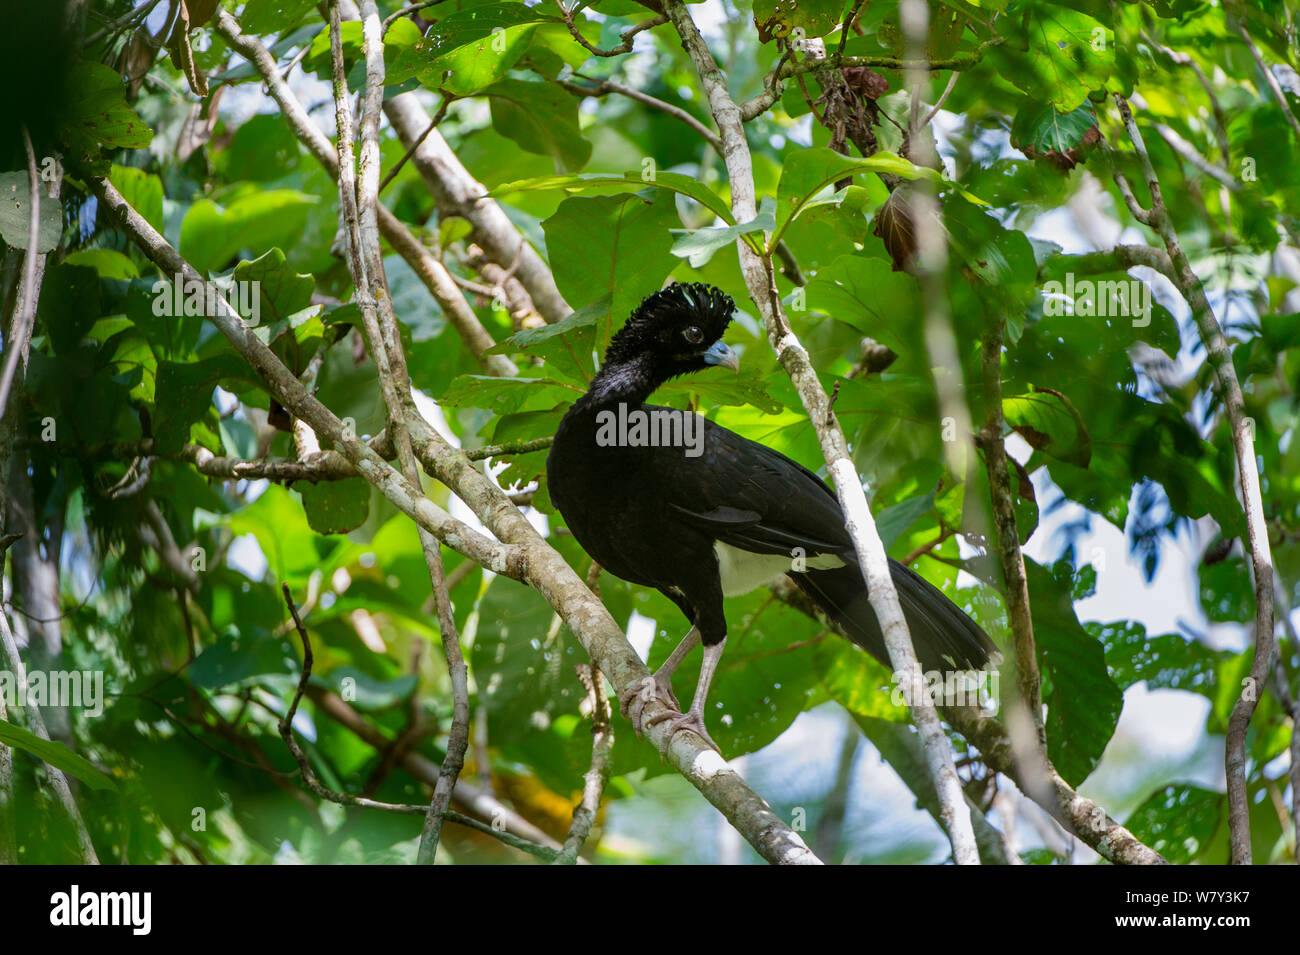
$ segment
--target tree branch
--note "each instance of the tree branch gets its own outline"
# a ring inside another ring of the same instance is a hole
[[[1251,554],[1256,606],[1256,629],[1251,674],[1229,717],[1226,747],[1226,768],[1228,785],[1231,863],[1250,864],[1251,849],[1245,766],[1246,733],[1270,669],[1274,648],[1273,563],[1264,512],[1252,429],[1245,414],[1243,395],[1226,338],[1182,247],[1167,210],[1158,178],[1126,98],[1116,94],[1115,99],[1145,178],[1153,203],[1147,222],[1161,235],[1174,270],[1174,281],[1190,307],[1219,386],[1220,397],[1227,412],[1237,464]]]
[[[743,240],[738,240],[740,264],[749,292],[764,319],[770,343],[797,390],[816,431],[867,584],[870,603],[880,623],[894,668],[904,673],[904,686],[919,686],[920,670],[889,570],[886,554],[873,520],[860,479],[848,454],[846,441],[807,354],[782,312],[770,257],[764,260]],[[736,222],[753,220],[757,210],[751,155],[745,136],[741,112],[728,91],[726,81],[694,23],[683,0],[664,0],[664,7],[700,77],[721,136]],[[969,816],[946,738],[934,709],[926,699],[911,700],[912,713],[925,744],[928,762],[936,781],[957,863],[978,862],[978,854]]]
[[[583,37],[573,19],[574,12],[557,1],[565,23],[572,37],[589,52],[598,57],[606,58],[618,56],[632,52],[635,36],[644,31],[665,24],[668,20],[663,15],[636,24],[620,33],[621,43],[616,47],[604,51],[592,44]]]

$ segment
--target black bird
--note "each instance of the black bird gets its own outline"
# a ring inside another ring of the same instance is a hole
[[[680,715],[669,681],[677,665],[701,641],[704,654],[696,694],[686,714],[671,717],[673,733],[690,728],[712,743],[702,719],[709,686],[726,642],[723,597],[741,594],[786,575],[855,642],[888,666],[888,656],[836,495],[818,476],[786,456],[693,414],[644,404],[657,387],[674,377],[716,366],[738,370],[738,357],[721,339],[736,308],[730,296],[703,284],[675,284],[646,298],[612,339],[587,393],[567,410],[546,461],[550,497],[579,543],[604,569],[632,583],[656,588],[674,602],[693,627],[648,685],[622,696],[622,709],[641,733],[643,708],[651,693]],[[890,560],[891,570],[922,670],[983,669],[998,652],[984,631],[937,589],[903,564]]]

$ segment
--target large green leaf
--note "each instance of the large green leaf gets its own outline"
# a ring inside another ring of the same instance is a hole
[[[862,334],[882,342],[901,355],[918,354],[921,346],[920,325],[916,318],[920,313],[920,296],[915,278],[905,273],[894,271],[887,260],[853,254],[840,257],[829,266],[820,270],[808,286],[807,301],[810,308],[832,316],[835,320],[851,326]]]
[[[256,380],[252,369],[237,356],[227,354],[196,362],[160,362],[155,386],[156,404],[153,422],[155,446],[159,453],[175,453],[189,438],[191,426],[205,416],[212,404],[214,390],[219,383],[235,380],[251,382]]]
[[[549,366],[580,381],[589,381],[594,373],[593,351],[596,325],[609,315],[609,301],[603,298],[572,314],[558,322],[520,331],[489,349],[488,354],[511,354],[519,350],[543,359]]]
[[[591,155],[592,145],[583,137],[578,120],[578,104],[575,98],[554,84],[503,79],[482,91],[490,100],[493,129],[512,140],[525,151],[550,156],[554,161],[558,172],[576,171],[586,164]]]
[[[498,194],[532,190],[563,189],[570,191],[588,190],[603,186],[618,186],[639,190],[656,187],[685,196],[699,203],[730,225],[734,223],[734,219],[725,201],[707,186],[697,180],[679,173],[656,171],[652,178],[631,170],[620,176],[603,173],[586,173],[541,177],[505,183],[493,191]]]
[[[61,742],[44,740],[25,729],[5,720],[0,720],[0,743],[29,753],[53,767],[83,782],[93,789],[103,791],[116,791],[117,785],[112,778]]]
[[[64,137],[73,147],[87,153],[95,152],[98,146],[114,149],[141,149],[148,147],[153,137],[153,131],[126,102],[124,81],[117,72],[98,62],[83,59],[73,67],[69,81],[71,107],[65,119]]]
[[[1019,35],[996,51],[993,58],[999,65],[1000,75],[1027,93],[1050,104],[1063,114],[1080,106],[1091,91],[1102,88],[1110,77],[1115,60],[1115,36],[1101,22],[1086,14],[1055,4],[1038,3],[1028,7],[1015,32]]]
[[[559,290],[570,303],[585,305],[607,295],[610,301],[610,312],[599,328],[596,343],[597,350],[602,352],[616,321],[620,322],[649,294],[659,289],[677,261],[671,252],[672,240],[670,229],[680,225],[674,202],[662,192],[642,193],[604,197],[570,197],[562,202],[554,215],[543,222],[550,262]]]
[[[319,201],[319,197],[290,189],[259,190],[251,188],[238,189],[231,198],[221,202],[203,198],[194,203],[181,224],[180,251],[199,271],[224,269],[238,252],[247,249],[258,253],[272,246],[287,248],[295,244],[305,226],[310,208]]]
[[[1226,803],[1226,796],[1188,783],[1167,785],[1152,795],[1128,816],[1124,826],[1139,840],[1175,864],[1192,863],[1208,845],[1214,836]]]
[[[763,36],[790,38],[796,29],[805,37],[821,37],[833,31],[840,21],[845,7],[845,0],[755,0],[753,7],[753,17]]]
[[[29,174],[25,171],[0,173],[0,237],[5,243],[18,249],[27,249],[31,211]],[[38,218],[37,252],[46,253],[55,248],[62,234],[62,208],[59,200],[49,198],[42,188],[38,188],[39,209]]]
[[[726,227],[701,229],[685,232],[674,244],[671,250],[674,255],[688,259],[691,267],[698,268],[708,263],[715,252],[734,243],[738,238],[753,233],[775,229],[774,202],[770,197],[765,197],[757,216],[748,222]]]
[[[487,409],[498,415],[511,414],[523,411],[549,410],[559,403],[573,400],[581,394],[578,389],[550,379],[510,378],[475,375],[464,375],[455,379],[439,400],[443,405],[476,407]]]
[[[369,513],[370,484],[362,478],[352,478],[347,480],[317,482],[301,481],[295,482],[292,488],[302,496],[304,511],[313,530],[322,534],[340,534],[352,531],[364,523]]]
[[[1060,563],[1050,570],[1030,560],[1026,562],[1035,639],[1044,683],[1043,700],[1047,708],[1046,726],[1049,757],[1065,780],[1076,787],[1092,772],[1116,728],[1122,703],[1122,694],[1107,670],[1102,643],[1080,625],[1072,605],[1068,564]]]

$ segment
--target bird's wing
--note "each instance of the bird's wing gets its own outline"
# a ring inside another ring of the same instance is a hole
[[[814,473],[780,453],[704,419],[703,453],[693,458],[680,453],[654,455],[660,486],[667,495],[667,504],[679,520],[727,544],[755,553],[789,555],[794,548],[802,548],[807,555],[851,551],[851,543],[835,493]]]

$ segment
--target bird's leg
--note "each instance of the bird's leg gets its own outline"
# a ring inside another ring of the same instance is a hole
[[[644,734],[643,714],[645,705],[652,699],[656,699],[676,713],[681,713],[680,705],[671,689],[671,677],[682,661],[701,641],[699,629],[693,626],[669,657],[655,672],[653,676],[645,678],[620,696],[620,710],[632,723],[638,738]]]
[[[667,720],[671,721],[665,745],[665,751],[676,733],[685,730],[693,731],[703,738],[711,747],[720,753],[720,749],[707,732],[704,721],[704,710],[713,677],[723,652],[726,640],[724,639],[718,643],[704,646],[703,655],[696,692],[689,710],[685,714],[674,716],[670,713],[657,713],[645,721],[647,726]]]

